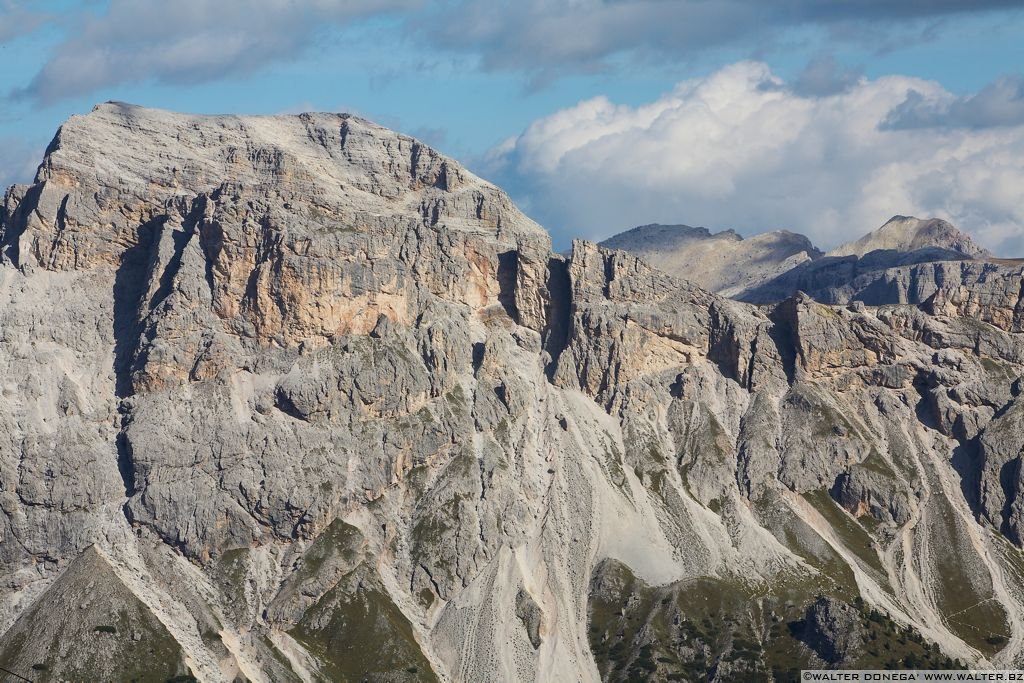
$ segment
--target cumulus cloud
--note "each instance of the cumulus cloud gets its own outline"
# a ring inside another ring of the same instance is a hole
[[[834,56],[826,55],[811,60],[793,83],[792,88],[798,95],[817,96],[824,96],[842,93],[858,85],[863,76],[863,70],[859,68],[850,68],[843,65],[836,60]]]
[[[1024,125],[995,128],[939,127],[896,129],[884,124],[914,91],[930,102],[954,98],[937,83],[901,76],[859,80],[830,95],[807,96],[780,79],[763,63],[741,61],[705,78],[684,81],[655,101],[634,108],[598,96],[534,122],[524,133],[493,152],[487,172],[509,186],[527,209],[563,241],[571,235],[599,239],[640,223],[659,222],[736,228],[747,234],[781,228],[803,232],[826,249],[875,228],[895,213],[943,217],[976,234],[985,245],[1004,254],[1024,252],[1024,129]]]
[[[548,72],[568,69],[589,70],[605,68],[613,57],[625,53],[656,58],[691,56],[709,48],[736,44],[745,48],[759,44],[782,29],[812,26],[830,29],[834,35],[856,35],[860,41],[887,42],[893,26],[970,12],[974,13],[1024,6],[1020,0],[715,0],[524,0],[500,4],[489,0],[462,0],[443,4],[430,16],[428,35],[443,46],[480,54],[485,67],[495,69],[522,69]]]
[[[905,100],[892,110],[883,122],[883,126],[892,130],[937,127],[958,127],[981,128],[997,126],[1014,126],[1024,124],[1024,76],[1017,75],[1004,77],[987,86],[975,94],[958,97],[942,92],[929,96],[916,90],[910,90]]]
[[[278,60],[293,59],[303,51],[323,27],[342,24],[361,17],[408,7],[415,0],[262,0],[258,3],[235,0],[113,0],[101,15],[84,15],[80,24],[55,51],[26,87],[14,94],[45,105],[63,98],[90,93],[105,86],[146,81],[192,84],[250,72]]]

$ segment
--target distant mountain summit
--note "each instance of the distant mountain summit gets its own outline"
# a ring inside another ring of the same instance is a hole
[[[1011,282],[1020,269],[1019,265],[993,259],[993,255],[948,221],[897,215],[875,230],[823,254],[806,236],[786,231],[766,232],[746,239],[731,230],[714,233],[703,227],[651,224],[634,228],[605,240],[601,245],[631,252],[666,273],[693,282],[716,293],[742,301],[764,304],[778,302],[803,291],[819,302],[834,304],[861,301],[870,305],[926,302],[941,289],[950,291],[963,284],[978,286],[979,280],[998,288]],[[1006,283],[996,285],[990,272],[994,269],[1010,278]]]
[[[822,254],[805,236],[787,231],[779,231],[764,233],[745,239],[732,230],[711,233],[707,228],[682,225],[647,224],[614,236],[602,242],[602,246],[629,251],[667,273],[690,280],[710,290],[730,296],[776,277],[803,263],[819,258]]]
[[[955,293],[965,286],[973,288],[977,295],[999,297],[1003,289],[1016,290],[1019,286],[1021,267],[1017,264],[992,259],[992,254],[975,243],[971,237],[945,220],[895,216],[878,229],[833,250],[812,263],[804,263],[772,279],[732,296],[755,304],[780,301],[801,290],[822,303],[841,304],[857,300],[869,305],[906,304],[926,304],[932,301],[958,301],[959,305],[970,306]]]
[[[896,215],[878,229],[828,252],[827,256],[864,256],[874,251],[891,250],[902,252],[917,251],[923,249],[936,248],[959,253],[968,258],[984,258],[991,257],[991,253],[976,244],[971,237],[946,221],[939,219],[930,219],[924,220],[913,217]]]

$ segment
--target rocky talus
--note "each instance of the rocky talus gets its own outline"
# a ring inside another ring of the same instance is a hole
[[[0,216],[0,665],[34,680],[443,681],[754,680],[811,664],[913,663],[1024,665],[1024,509],[1020,276],[978,277],[917,304],[828,306],[801,294],[767,307],[738,303],[656,270],[633,255],[578,241],[568,256],[553,255],[548,234],[518,211],[505,194],[423,144],[353,116],[200,117],[108,103],[63,125],[32,184],[9,189]]]

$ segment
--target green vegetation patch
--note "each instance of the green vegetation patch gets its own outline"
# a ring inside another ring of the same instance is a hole
[[[355,564],[359,558],[359,549],[363,541],[363,535],[358,529],[346,523],[339,519],[335,519],[316,539],[303,556],[303,564],[296,572],[294,581],[299,585],[318,576],[325,562],[330,558],[337,556],[350,565]]]
[[[916,631],[899,626],[886,615],[866,607],[859,597],[830,603],[850,622],[844,636],[822,644],[822,628],[813,620],[811,604],[823,601],[798,577],[783,577],[771,587],[748,584],[740,580],[705,578],[658,587],[648,586],[622,564],[608,559],[600,564],[592,577],[589,605],[588,639],[603,680],[616,683],[647,681],[704,681],[712,671],[723,680],[764,681],[797,681],[800,668],[948,668],[962,668],[962,664],[943,655],[936,645],[926,642]]]
[[[771,495],[756,501],[753,509],[760,523],[771,532],[786,547],[803,558],[805,562],[820,573],[816,576],[804,576],[801,580],[805,588],[804,594],[823,593],[839,597],[848,601],[858,596],[859,592],[852,568],[818,533],[801,519],[783,502],[777,496]]]
[[[948,502],[939,496],[932,496],[929,502],[929,516],[932,521],[928,529],[937,589],[937,604],[949,628],[964,641],[987,655],[991,655],[1002,649],[1010,634],[1006,613],[995,597],[987,571],[981,571],[981,562],[969,541],[965,530]]]
[[[803,493],[804,498],[824,517],[845,547],[864,563],[866,567],[873,571],[875,579],[883,586],[888,586],[887,573],[884,568],[875,546],[876,542],[870,531],[832,499],[825,489]]]
[[[191,675],[184,663],[182,649],[158,619],[117,577],[110,565],[91,547],[82,554],[18,620],[0,640],[0,666],[40,683],[62,680],[83,681],[137,681],[141,683],[163,683],[174,676]]]
[[[361,568],[330,591],[304,614],[303,618],[290,634],[320,660],[323,673],[332,681],[357,683],[363,681],[433,681],[437,680],[413,633],[412,626],[382,588]]]

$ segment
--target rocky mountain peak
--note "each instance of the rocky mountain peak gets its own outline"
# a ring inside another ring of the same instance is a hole
[[[976,260],[904,278],[923,305],[826,306],[805,277],[768,307],[740,303],[686,280],[716,273],[723,291],[797,262],[856,269],[871,259],[821,256],[801,237],[784,232],[753,238],[680,227],[702,251],[651,250],[649,258],[577,240],[568,256],[553,255],[547,235],[494,187],[417,141],[352,116],[216,117],[186,115],[108,103],[62,127],[33,184],[8,191],[0,211],[0,596],[0,667],[39,680],[125,680],[141,676],[209,682],[650,680],[767,678],[778,665],[876,668],[891,659],[1015,666],[1024,661],[1024,604],[1017,547],[1024,543],[1024,424],[1021,272]],[[651,264],[659,253],[679,256],[675,271]]]
[[[349,231],[367,229],[370,223],[418,216],[435,227],[487,235],[511,245],[522,239],[547,241],[547,233],[517,210],[504,192],[470,173],[464,167],[414,139],[350,114],[308,114],[272,116],[223,116],[184,114],[114,102],[97,105],[88,115],[71,117],[60,129],[49,148],[36,178],[39,196],[32,199],[51,215],[65,237],[78,242],[77,259],[108,259],[110,235],[98,236],[96,226],[113,226],[115,242],[130,243],[134,236],[121,234],[120,226],[157,216],[133,216],[125,223],[125,205],[145,196],[147,205],[162,211],[165,203],[191,203],[197,196],[271,194],[277,206],[303,205],[309,211],[290,220],[292,230],[300,231],[312,221],[323,227],[343,223]],[[23,254],[48,267],[60,268],[67,254],[53,253],[53,226],[30,225],[20,238]],[[76,201],[87,187],[103,190],[94,225],[74,225],[57,219],[62,203]]]
[[[369,194],[359,200],[396,200],[411,192],[434,189],[446,192],[477,189],[500,192],[455,162],[416,140],[351,114],[307,113],[292,115],[253,116],[185,114],[109,101],[94,107],[88,115],[71,117],[59,130],[40,170],[39,181],[58,180],[64,175],[99,180],[109,185],[179,193],[211,191],[226,181],[243,186],[291,185],[325,200],[340,199],[355,191]]]
[[[878,229],[828,252],[828,256],[864,256],[874,251],[887,250],[902,252],[909,252],[927,249],[939,249],[961,254],[966,258],[985,258],[991,256],[990,252],[977,245],[970,236],[946,221],[939,219],[919,219],[914,217],[897,215],[893,217]]]
[[[693,227],[682,224],[663,224],[653,223],[639,226],[613,236],[601,242],[601,246],[635,252],[660,249],[679,249],[696,242],[711,241],[739,241],[744,239],[733,230],[729,229],[713,233],[706,227]]]
[[[755,283],[775,276],[805,261],[814,259],[821,255],[805,236],[783,230],[759,234],[746,239],[731,229],[713,233],[704,227],[695,228],[684,225],[649,224],[618,234],[601,242],[601,246],[629,251],[668,273],[690,280],[710,290],[729,295],[747,289]]]

